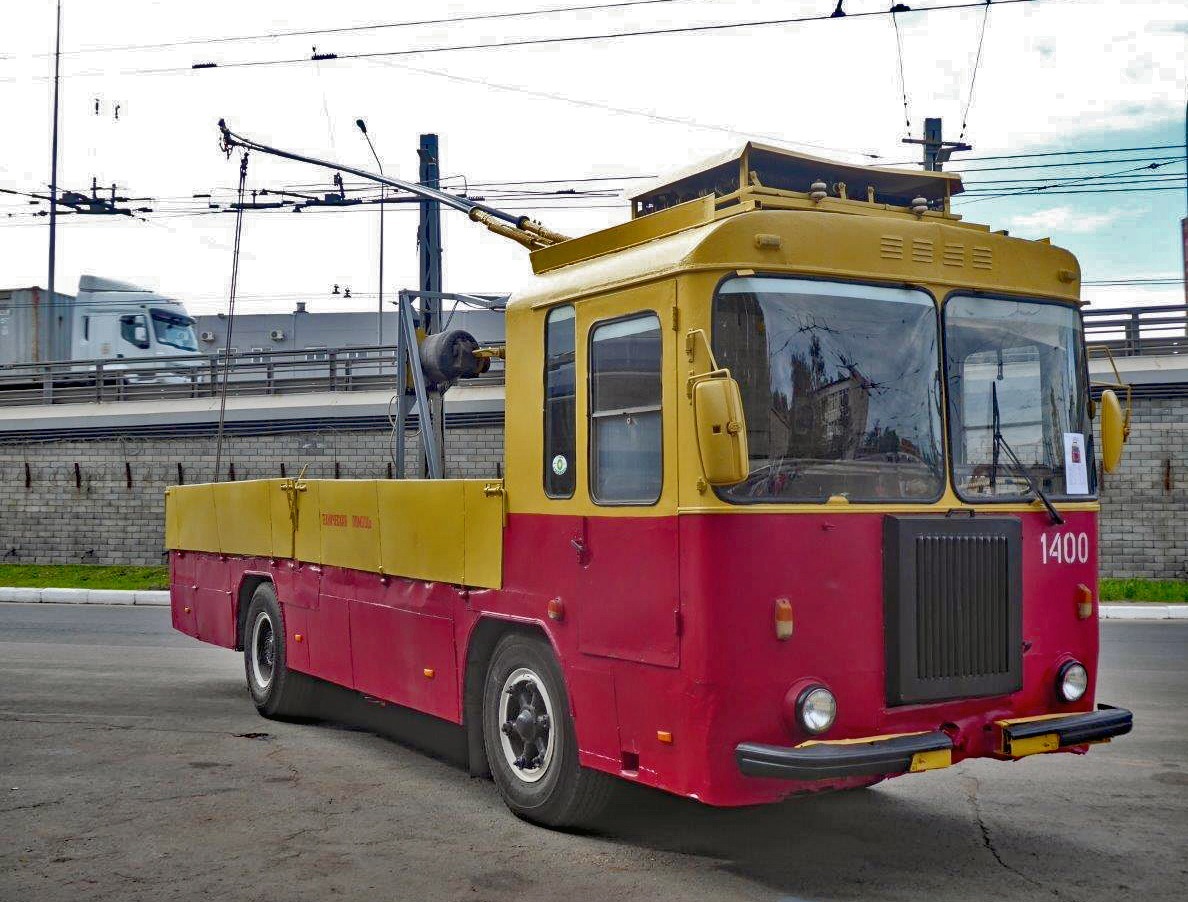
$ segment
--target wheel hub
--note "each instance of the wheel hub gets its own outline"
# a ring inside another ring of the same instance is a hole
[[[520,739],[526,743],[531,743],[537,738],[538,728],[537,716],[534,707],[529,706],[522,709],[514,721],[510,721]]]
[[[500,705],[500,722],[501,744],[505,759],[517,777],[526,782],[534,782],[543,776],[552,760],[555,745],[552,730],[552,703],[543,682],[537,674],[526,668],[520,668],[512,673],[505,682]]]
[[[276,654],[276,637],[271,618],[267,612],[262,612],[256,617],[252,631],[252,668],[254,680],[260,690],[265,690],[271,684],[275,670]]]

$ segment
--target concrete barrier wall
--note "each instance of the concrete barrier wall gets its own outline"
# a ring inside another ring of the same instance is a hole
[[[109,438],[98,441],[0,442],[0,562],[150,564],[162,562],[163,488],[178,482],[178,463],[186,484],[212,480],[216,445],[209,434],[168,439]],[[1101,563],[1104,576],[1186,579],[1188,570],[1188,399],[1138,398],[1135,402],[1133,433],[1121,471],[1102,479]],[[225,438],[224,477],[233,465],[236,479],[280,476],[282,462],[289,477],[308,465],[307,476],[323,478],[339,478],[381,478],[388,475],[389,430],[324,430],[263,435],[232,435]],[[446,475],[483,478],[499,475],[502,459],[502,428],[497,426],[451,427],[446,441]],[[406,435],[410,474],[416,459],[416,435]]]
[[[171,484],[209,482],[214,476],[215,440],[208,435],[168,438],[0,443],[0,563],[77,563],[155,565],[163,563],[164,489]],[[225,479],[233,467],[236,480],[281,476],[282,463],[287,476],[297,476],[305,466],[309,478],[383,478],[388,476],[390,430],[325,430],[264,435],[233,435],[225,438],[222,470]],[[446,439],[446,475],[453,477],[495,478],[502,463],[502,427],[449,428]],[[409,474],[416,473],[418,447],[415,433],[405,436]]]

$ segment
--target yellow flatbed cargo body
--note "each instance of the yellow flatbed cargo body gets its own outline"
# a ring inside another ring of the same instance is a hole
[[[503,494],[500,480],[335,480],[273,479],[171,487],[166,497],[166,545],[168,549],[298,561],[414,579],[485,588],[502,587]]]

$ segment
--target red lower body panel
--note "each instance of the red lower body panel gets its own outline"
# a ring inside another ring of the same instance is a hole
[[[1098,619],[1076,617],[1079,584],[1095,590],[1096,515],[1069,513],[1065,527],[1051,527],[1044,514],[1018,514],[1023,526],[1023,689],[1004,696],[892,707],[885,700],[882,515],[873,514],[712,515],[638,519],[511,515],[505,532],[504,589],[476,590],[294,562],[179,551],[171,553],[173,624],[182,632],[224,647],[237,647],[238,598],[245,578],[273,580],[284,613],[290,667],[460,724],[466,663],[473,630],[485,618],[532,625],[546,636],[561,662],[584,765],[718,805],[751,804],[864,782],[853,778],[800,782],[743,776],[733,753],[742,741],[791,746],[806,740],[790,716],[789,691],[809,678],[827,684],[838,700],[839,718],[825,740],[945,729],[954,739],[953,759],[994,754],[994,720],[1092,709],[1093,689],[1076,706],[1057,703],[1052,687],[1059,664],[1073,656],[1096,673]],[[1055,533],[1086,533],[1086,555],[1054,562],[1046,552]],[[791,603],[795,631],[787,642],[776,639],[773,616],[777,598]],[[560,620],[546,616],[552,599],[563,602]]]

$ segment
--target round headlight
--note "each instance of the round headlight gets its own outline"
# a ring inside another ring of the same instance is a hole
[[[837,711],[836,699],[829,690],[821,686],[807,688],[801,695],[797,704],[797,715],[801,725],[807,731],[813,734],[820,734],[829,729],[834,722]]]
[[[1083,665],[1075,661],[1068,661],[1060,669],[1057,679],[1057,690],[1061,698],[1067,702],[1075,702],[1081,699],[1087,690],[1089,681],[1086,669]]]

